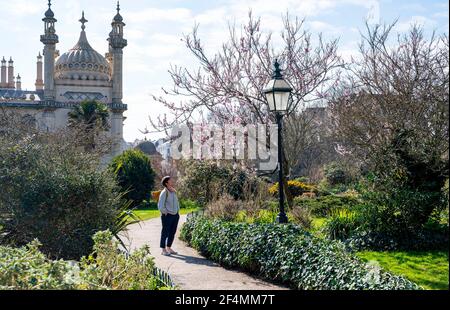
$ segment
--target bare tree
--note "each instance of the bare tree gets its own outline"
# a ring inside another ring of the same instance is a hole
[[[449,74],[449,42],[447,33],[438,37],[434,32],[430,38],[425,38],[423,29],[414,25],[407,34],[397,36],[396,40],[391,42],[394,24],[387,26],[367,27],[367,34],[360,45],[360,56],[352,62],[347,78],[335,90],[330,106],[333,117],[334,128],[341,142],[342,152],[350,152],[367,162],[373,164],[375,160],[384,161],[383,156],[379,156],[380,151],[400,134],[406,134],[414,147],[410,150],[418,157],[430,162],[437,158],[448,158]]]
[[[320,180],[322,175],[322,166],[336,159],[337,155],[335,148],[334,134],[332,134],[329,114],[327,107],[311,107],[299,112],[293,113],[286,119],[284,136],[285,142],[285,156],[291,170],[289,174],[307,176],[310,181],[315,182]]]
[[[173,88],[169,90],[163,89],[167,96],[153,96],[153,99],[161,103],[171,111],[170,121],[165,114],[154,120],[150,119],[152,125],[157,131],[169,130],[173,125],[192,121],[197,113],[202,112],[219,124],[238,124],[242,125],[258,123],[268,124],[274,122],[274,115],[269,111],[266,99],[262,91],[272,75],[272,64],[275,58],[284,65],[283,75],[293,88],[291,109],[287,112],[288,116],[310,104],[322,100],[325,93],[338,79],[338,71],[342,64],[337,52],[337,39],[326,43],[320,34],[314,46],[311,34],[304,27],[304,22],[287,14],[283,19],[284,28],[281,33],[282,43],[278,52],[274,52],[272,33],[264,34],[261,30],[261,20],[253,17],[250,11],[248,23],[240,28],[229,24],[229,39],[214,56],[209,57],[202,44],[195,26],[192,33],[184,38],[187,48],[198,61],[200,66],[195,72],[179,66],[170,67],[169,73],[173,82]]]
[[[272,45],[272,33],[262,34],[260,19],[255,19],[249,11],[249,22],[239,30],[235,25],[229,25],[229,39],[213,57],[208,57],[198,35],[196,26],[190,35],[185,36],[184,41],[188,49],[200,63],[200,68],[194,72],[182,67],[174,66],[168,70],[174,85],[171,90],[162,89],[166,94],[176,96],[176,101],[172,101],[165,96],[153,96],[154,100],[161,103],[172,111],[173,120],[169,122],[164,115],[159,117],[156,122],[151,120],[154,127],[160,130],[168,129],[174,124],[191,120],[194,113],[203,110],[228,123],[252,123],[256,122],[267,123],[275,118],[269,111],[266,99],[262,91],[272,74],[272,63],[276,57],[285,67],[283,74],[293,88],[292,104],[289,114],[324,97],[325,90],[335,82],[337,78],[335,70],[341,66],[341,61],[337,54],[337,39],[326,43],[319,34],[317,46],[313,46],[311,35],[304,27],[304,22],[287,14],[283,19],[284,28],[281,34],[284,43],[276,55]]]

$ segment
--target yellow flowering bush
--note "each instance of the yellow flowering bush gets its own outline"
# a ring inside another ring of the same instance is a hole
[[[152,191],[151,194],[153,200],[157,202],[159,201],[159,197],[162,191],[160,190],[158,191]]]
[[[289,180],[288,183],[288,188],[291,194],[295,197],[301,196],[303,193],[310,192],[315,192],[317,188],[313,185],[298,181],[299,180]],[[279,188],[278,182],[269,188],[269,193],[274,196],[278,195],[278,186]]]

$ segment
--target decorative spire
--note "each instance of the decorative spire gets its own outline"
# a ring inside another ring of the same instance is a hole
[[[113,20],[113,22],[123,23],[121,22],[123,22],[123,18],[120,14],[120,3],[118,0],[117,5],[117,13]]]
[[[82,24],[81,28],[83,32],[84,31],[86,27],[85,24],[86,22],[87,24],[88,20],[86,20],[84,15],[84,11],[82,11],[82,18],[79,20]]]

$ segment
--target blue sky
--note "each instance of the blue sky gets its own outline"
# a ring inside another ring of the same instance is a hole
[[[189,55],[180,39],[183,35],[190,32],[195,23],[200,24],[199,33],[210,54],[214,53],[226,37],[228,21],[239,24],[246,20],[249,8],[253,10],[254,15],[261,17],[263,29],[278,35],[281,29],[281,17],[289,9],[290,14],[306,19],[306,26],[313,34],[321,32],[328,38],[340,38],[340,53],[347,57],[355,53],[359,39],[359,30],[363,29],[366,18],[371,22],[391,22],[398,18],[397,31],[406,31],[411,23],[415,22],[423,25],[427,31],[436,30],[440,33],[449,31],[449,2],[441,0],[404,1],[390,0],[225,0],[218,1],[208,0],[193,1],[177,0],[154,1],[150,0],[121,0],[122,15],[126,24],[125,35],[130,45],[124,50],[124,101],[129,105],[124,131],[124,137],[128,142],[145,137],[141,132],[149,123],[148,118],[164,112],[163,108],[152,100],[149,94],[160,94],[161,87],[170,86],[170,79],[167,70],[171,64],[177,64],[192,68],[197,67],[193,57]],[[23,88],[34,89],[36,56],[43,47],[39,40],[39,36],[43,31],[43,24],[41,20],[46,9],[47,0],[0,0],[0,27],[1,31],[0,56],[8,57],[13,56],[16,72],[22,76]],[[53,0],[53,10],[57,19],[56,30],[61,42],[56,46],[62,55],[77,42],[79,36],[81,11],[84,10],[88,21],[86,31],[91,45],[102,54],[108,51],[106,39],[110,30],[110,23],[115,13],[115,0]],[[147,137],[154,138],[156,134]]]

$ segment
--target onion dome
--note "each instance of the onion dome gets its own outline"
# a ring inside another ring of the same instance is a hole
[[[55,66],[55,78],[61,80],[89,80],[110,81],[111,71],[110,65],[106,59],[99,53],[92,48],[87,39],[85,28],[85,24],[87,21],[84,17],[84,11],[80,21],[82,24],[82,29],[79,40],[75,46],[57,59]]]
[[[117,5],[117,13],[114,18],[113,21],[116,22],[123,22],[123,18],[120,14],[120,4],[118,0]]]
[[[45,13],[45,17],[49,19],[53,19],[54,17],[54,13],[51,9],[51,0],[49,0],[48,3],[48,7],[49,7],[47,11]]]

